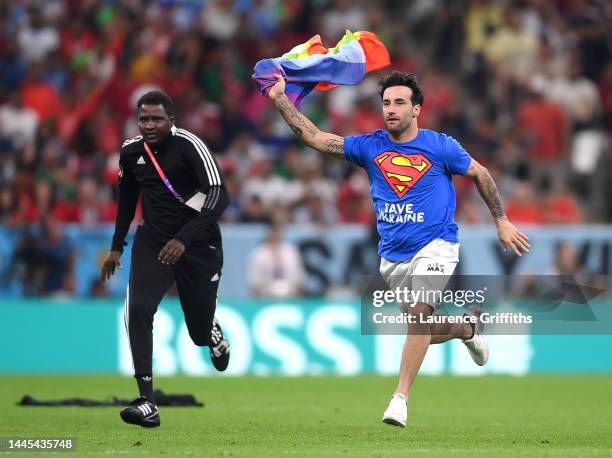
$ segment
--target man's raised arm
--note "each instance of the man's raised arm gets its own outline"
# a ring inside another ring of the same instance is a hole
[[[337,135],[320,131],[308,118],[298,111],[284,93],[285,87],[285,81],[281,75],[275,75],[278,81],[269,91],[268,96],[273,102],[293,132],[297,136],[308,146],[321,152],[329,154],[336,157],[344,157],[344,138]]]

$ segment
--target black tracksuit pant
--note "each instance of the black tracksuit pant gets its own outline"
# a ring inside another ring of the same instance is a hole
[[[189,335],[197,346],[209,346],[211,339],[211,332],[216,307],[217,293],[223,261],[221,244],[203,243],[193,244],[187,248],[177,263],[173,266],[164,265],[158,259],[158,255],[164,244],[155,239],[144,227],[138,226],[133,243],[130,273],[124,313],[125,323],[132,355],[135,374],[152,374],[153,328],[153,318],[160,302],[167,291],[175,280]]]

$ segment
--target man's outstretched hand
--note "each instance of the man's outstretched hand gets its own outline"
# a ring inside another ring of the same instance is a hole
[[[184,244],[178,240],[172,239],[167,242],[160,252],[158,258],[161,263],[167,265],[174,265],[180,258],[183,254],[186,248]]]
[[[274,77],[278,80],[270,89],[268,93],[269,98],[274,101],[278,97],[284,94],[286,83],[282,75],[278,74]]]
[[[116,268],[120,269],[122,268],[121,264],[120,259],[122,253],[120,251],[112,250],[108,254],[103,264],[100,275],[103,282],[109,279],[114,273]]]
[[[501,218],[496,221],[497,230],[499,239],[506,251],[509,247],[518,256],[522,256],[522,252],[526,253],[530,251],[530,246],[528,237],[517,229],[507,218]]]

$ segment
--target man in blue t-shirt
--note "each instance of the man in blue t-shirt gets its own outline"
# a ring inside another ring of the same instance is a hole
[[[285,81],[280,75],[268,95],[292,130],[306,145],[335,157],[342,157],[365,170],[368,176],[380,238],[381,274],[392,290],[404,287],[416,291],[421,287],[440,291],[445,287],[459,260],[458,228],[454,221],[456,200],[452,175],[462,175],[472,179],[494,218],[500,242],[519,256],[530,249],[528,238],[511,224],[505,215],[496,186],[487,169],[474,160],[453,137],[418,127],[418,117],[425,101],[414,74],[396,72],[380,80],[385,130],[378,130],[371,134],[343,137],[321,131],[293,106],[284,93]],[[417,319],[408,323],[408,336],[403,349],[398,385],[383,418],[385,423],[404,427],[407,419],[407,398],[429,345],[457,338],[463,341],[472,359],[480,366],[487,362],[489,350],[482,336],[483,325],[478,308],[469,308],[464,322],[456,323],[447,322],[431,324],[427,318],[433,314],[438,304],[434,301],[424,300],[400,305],[403,310]]]

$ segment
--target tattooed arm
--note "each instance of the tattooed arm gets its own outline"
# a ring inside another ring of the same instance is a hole
[[[312,148],[335,157],[344,157],[344,138],[337,135],[320,131],[308,118],[298,111],[284,93],[285,85],[284,79],[279,75],[277,75],[278,82],[272,87],[268,95],[275,105],[295,135],[301,139],[304,143]]]
[[[517,256],[522,256],[521,251],[529,252],[530,247],[527,236],[518,230],[508,219],[505,214],[496,185],[488,170],[477,162],[473,158],[465,175],[473,180],[477,188],[480,195],[487,205],[495,221],[497,228],[498,236],[505,250],[511,248]]]
[[[487,205],[494,219],[497,220],[506,218],[500,198],[497,187],[488,170],[477,162],[473,158],[465,175],[473,180],[477,187],[479,193]]]

